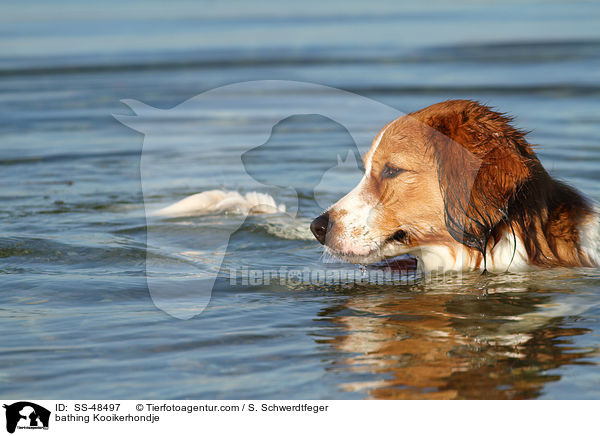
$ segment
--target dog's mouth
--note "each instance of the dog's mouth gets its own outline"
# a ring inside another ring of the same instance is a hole
[[[408,254],[398,256],[391,258],[387,258],[375,263],[368,265],[369,268],[382,269],[388,269],[402,271],[411,271],[417,269],[418,261],[416,257],[412,255]]]
[[[383,259],[370,265],[371,267],[378,268],[388,268],[394,270],[417,270],[417,258],[410,254],[401,254],[401,255]],[[385,240],[383,245],[400,243],[404,245],[408,243],[408,235],[406,231],[400,229],[395,232]]]
[[[326,249],[334,258],[339,259],[340,262],[327,262],[328,266],[333,267],[337,267],[345,263],[359,264],[364,266],[369,269],[388,269],[402,271],[408,270],[409,271],[416,270],[418,263],[417,257],[411,254],[398,254],[391,256],[383,256],[374,253],[364,256],[360,256],[334,251],[336,250]]]
[[[408,233],[403,230],[398,230],[381,242],[379,246],[370,250],[370,252],[358,254],[351,252],[347,252],[336,249],[326,244],[326,251],[334,257],[343,261],[355,264],[360,264],[375,268],[388,268],[402,270],[410,269],[415,269],[417,262],[416,257],[407,253]]]
[[[385,240],[385,242],[393,243],[394,242],[406,243],[408,235],[407,234],[404,230],[398,230]]]

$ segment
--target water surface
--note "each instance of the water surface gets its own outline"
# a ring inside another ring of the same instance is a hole
[[[271,79],[308,81],[356,92],[408,112],[448,98],[474,98],[515,116],[516,126],[526,129],[548,171],[600,201],[600,74],[600,10],[597,4],[520,2],[501,10],[493,2],[409,5],[349,3],[343,12],[321,3],[284,6],[177,2],[165,9],[157,3],[129,1],[98,5],[64,1],[3,7],[0,52],[0,323],[5,334],[0,343],[0,393],[9,398],[309,398],[332,399],[393,398],[600,398],[600,275],[597,269],[559,270],[525,275],[471,276],[461,283],[361,284],[231,285],[222,269],[207,309],[188,321],[179,320],[155,308],[146,284],[146,247],[149,228],[181,241],[208,238],[236,217],[225,215],[146,221],[139,174],[143,136],[119,123],[111,114],[132,114],[119,100],[136,99],[165,110],[211,88],[241,81]],[[343,127],[318,115],[299,115],[280,122],[262,153],[246,155],[247,171],[292,213],[250,217],[231,238],[224,267],[273,268],[322,267],[321,248],[307,233],[306,225],[327,204],[345,194],[343,183],[356,175],[342,168],[337,184],[322,185],[315,200],[315,187],[325,172],[355,149]],[[202,190],[226,187],[243,193],[251,189],[231,172],[247,148],[232,145],[227,133],[190,158],[189,149],[198,138],[173,135],[153,158],[157,164],[149,205],[158,207]],[[154,256],[176,277],[191,262],[205,262],[201,252],[175,253],[165,246],[152,248]],[[229,119],[251,138],[255,133],[247,108],[256,103],[251,94],[231,95]],[[203,127],[223,131],[223,117],[205,117]],[[359,114],[369,128],[388,122]],[[175,133],[190,120],[170,120]]]

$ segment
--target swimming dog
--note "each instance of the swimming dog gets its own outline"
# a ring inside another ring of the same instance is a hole
[[[356,187],[312,222],[311,231],[328,253],[352,263],[369,264],[404,254],[415,256],[425,270],[456,270],[522,271],[537,267],[582,267],[600,265],[600,225],[598,208],[572,187],[552,178],[544,168],[522,132],[511,125],[511,118],[474,101],[452,100],[433,105],[390,122],[378,133],[364,159],[365,175]]]

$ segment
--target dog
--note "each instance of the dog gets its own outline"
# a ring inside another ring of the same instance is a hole
[[[333,256],[352,263],[370,264],[405,254],[415,256],[424,271],[525,271],[535,268],[564,267],[590,267],[600,265],[600,210],[574,188],[552,178],[544,168],[525,137],[526,133],[513,127],[511,118],[475,101],[465,100],[450,100],[433,105],[390,122],[378,133],[364,159],[365,174],[359,184],[344,197],[311,222],[310,228],[315,237]]]

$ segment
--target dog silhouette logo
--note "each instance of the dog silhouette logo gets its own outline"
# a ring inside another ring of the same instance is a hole
[[[238,208],[242,213],[232,213],[211,228],[211,233],[181,239],[166,231],[165,227],[155,222],[164,219],[155,215],[156,199],[164,194],[156,182],[158,176],[182,181],[186,179],[175,165],[165,167],[164,153],[182,153],[182,163],[194,166],[198,172],[211,174],[211,190],[235,191],[242,186],[246,191],[269,192],[285,190],[288,196],[288,212],[297,203],[299,217],[304,209],[310,217],[319,206],[332,204],[336,198],[325,197],[320,204],[315,203],[309,184],[317,185],[321,177],[305,180],[308,172],[326,171],[335,165],[340,148],[351,150],[355,157],[349,164],[359,165],[384,121],[394,120],[405,114],[390,106],[350,92],[313,83],[275,80],[260,80],[230,84],[209,90],[187,100],[170,109],[157,109],[135,100],[122,100],[135,115],[113,115],[117,120],[144,135],[140,166],[141,185],[147,219],[146,277],[149,293],[156,307],[179,319],[189,319],[203,311],[209,303],[221,267],[230,259],[230,239],[242,228],[247,218],[246,208]],[[178,262],[178,273],[175,278],[165,266],[164,247],[172,253],[185,253],[191,251],[202,253],[202,261]],[[213,160],[212,147],[225,139],[231,165],[223,172],[221,162]],[[329,183],[346,180],[351,172],[330,172]],[[318,146],[320,140],[330,141],[335,138],[335,147]],[[177,187],[170,182],[168,188],[182,192],[189,189],[189,185]],[[240,105],[236,96],[249,96],[248,106]],[[315,135],[311,141],[305,141],[307,127]],[[238,195],[233,202],[252,203]],[[226,211],[232,202],[225,201],[222,206]],[[264,198],[257,198],[260,206],[265,205]],[[265,165],[276,170],[264,171]]]
[[[9,433],[14,433],[17,428],[22,429],[48,429],[51,412],[43,407],[31,402],[22,401],[8,405],[4,405],[6,416],[6,428]]]

